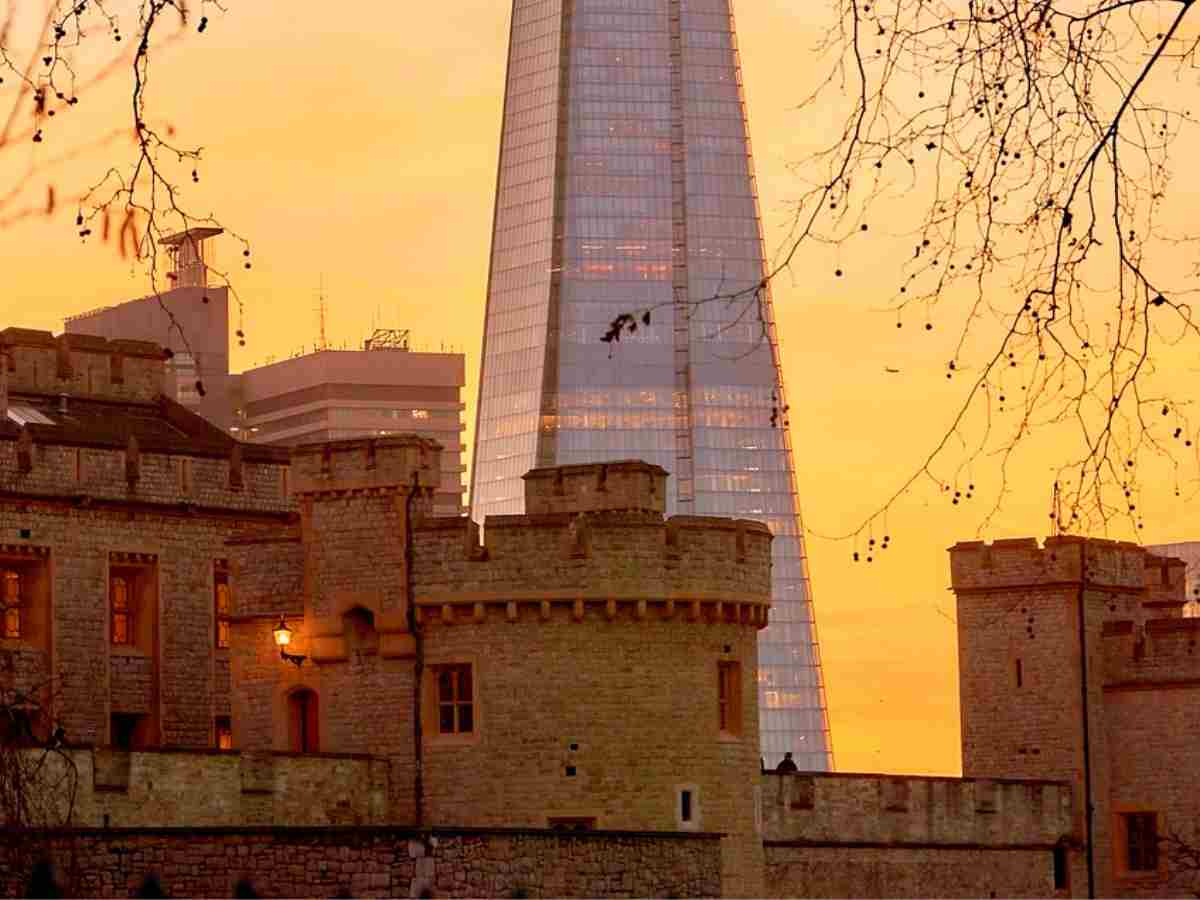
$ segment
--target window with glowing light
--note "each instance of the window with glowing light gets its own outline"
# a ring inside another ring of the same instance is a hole
[[[131,577],[127,574],[112,574],[110,581],[111,627],[111,640],[114,645],[133,645],[133,613],[131,597]]]
[[[474,706],[472,668],[471,664],[451,664],[434,666],[434,676],[436,685],[439,734],[471,734],[474,730]]]
[[[23,635],[23,587],[21,574],[13,570],[3,570],[2,577],[4,612],[3,635],[5,639],[20,639]]]
[[[216,748],[222,750],[229,750],[233,749],[233,741],[231,719],[226,716],[216,717],[214,727]]]
[[[230,645],[231,600],[228,563],[224,560],[217,560],[214,565],[214,607],[216,648],[221,649],[227,649]]]

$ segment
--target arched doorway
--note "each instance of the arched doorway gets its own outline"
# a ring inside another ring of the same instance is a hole
[[[320,750],[319,727],[319,704],[317,692],[303,687],[288,695],[289,734],[289,751],[305,753],[316,753]]]

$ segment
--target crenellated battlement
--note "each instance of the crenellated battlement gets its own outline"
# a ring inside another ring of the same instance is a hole
[[[639,460],[624,460],[607,463],[570,465],[535,469],[524,475],[526,513],[532,515],[567,512],[589,512],[607,510],[642,510],[664,514],[666,507],[666,486],[668,474],[664,468]]]
[[[407,490],[415,485],[427,493],[437,489],[440,483],[440,455],[442,448],[437,441],[412,434],[367,438],[304,445],[293,449],[291,458],[292,492],[299,496],[367,489]]]
[[[1106,690],[1147,686],[1161,687],[1176,682],[1196,682],[1200,677],[1200,653],[1197,649],[1197,642],[1200,637],[1200,618],[1173,617],[1144,620],[1106,621],[1103,630],[1103,676]]]
[[[997,540],[989,544],[981,541],[961,542],[950,548],[952,588],[958,595],[1025,588],[1045,588],[1079,584],[1085,576],[1089,589],[1142,594],[1142,604],[1173,609],[1185,603],[1185,564],[1180,560],[1159,557],[1132,543],[1072,536],[1048,537],[1041,547],[1035,538]]]
[[[562,512],[488,518],[484,543],[479,543],[479,529],[466,519],[428,519],[415,533],[415,566],[416,602],[424,617],[451,624],[459,619],[481,621],[487,607],[500,606],[509,620],[524,614],[549,618],[553,604],[567,604],[576,620],[582,620],[588,605],[601,607],[610,619],[625,614],[644,619],[654,607],[654,615],[701,621],[739,621],[764,627],[770,602],[771,533],[766,526],[753,521],[686,516],[668,518],[646,510],[610,510],[578,513]]]
[[[1073,822],[1071,785],[1061,781],[962,778],[802,772],[790,775],[767,773],[762,776],[763,834],[766,843],[867,844],[938,846],[1010,846],[1015,845],[1052,846],[1071,834]]]
[[[95,336],[65,333],[57,336],[47,331],[11,327],[0,331],[0,352],[6,360],[4,376],[7,380],[7,392],[56,395],[127,401],[153,401],[161,393],[167,354],[158,344],[132,340],[111,340]],[[7,395],[2,401],[7,407]]]

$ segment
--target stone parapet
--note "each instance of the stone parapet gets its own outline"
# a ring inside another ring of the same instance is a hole
[[[309,755],[179,750],[130,752],[98,747],[68,751],[78,774],[73,823],[84,827],[228,827],[255,824],[291,826],[356,825],[392,823],[389,808],[389,765],[386,759],[357,755]],[[62,760],[53,755],[47,757],[49,767],[62,767]]]
[[[477,606],[499,604],[510,608],[510,614],[546,615],[545,604],[567,603],[577,608],[576,617],[582,619],[582,606],[598,604],[613,615],[618,607],[631,610],[634,616],[654,615],[697,620],[734,618],[764,626],[770,601],[771,533],[765,525],[753,521],[678,515],[668,520],[653,511],[632,510],[489,517],[483,544],[478,543],[478,529],[466,519],[427,519],[415,530],[414,571],[417,605],[453,622],[459,615],[480,616]]]
[[[132,340],[112,340],[83,334],[63,334],[56,337],[48,331],[9,327],[0,332],[0,352],[6,359],[6,374],[10,391],[151,402],[161,393],[167,353],[157,344]]]
[[[957,593],[1007,591],[1016,588],[1054,587],[1080,583],[1085,571],[1089,589],[1124,592],[1153,590],[1145,599],[1152,602],[1177,599],[1183,601],[1183,566],[1176,561],[1164,562],[1137,544],[1073,536],[1046,537],[1043,547],[1033,538],[997,540],[989,544],[981,541],[961,542],[950,548],[952,589]],[[1162,583],[1164,570],[1168,583]]]
[[[765,842],[796,842],[826,845],[947,846],[1052,846],[1072,833],[1072,789],[1067,782],[828,773],[803,773],[788,775],[765,773],[761,782]]]
[[[1200,618],[1172,618],[1104,623],[1102,643],[1104,687],[1105,691],[1165,688],[1184,686],[1200,687],[1200,655],[1197,651],[1197,641],[1200,636]]]
[[[319,495],[324,493],[371,489],[407,490],[415,485],[428,493],[439,487],[441,478],[440,457],[442,447],[437,441],[412,434],[301,445],[291,450],[292,492],[298,496]]]
[[[220,455],[194,455],[188,452],[149,452],[145,449],[90,447],[31,439],[26,450],[21,437],[0,438],[0,497],[6,494],[28,499],[68,500],[85,506],[96,502],[135,503],[172,506],[181,511],[236,511],[248,513],[288,513],[295,507],[286,490],[287,457],[275,448],[254,448],[250,453],[260,458],[252,462],[226,448]]]
[[[664,514],[666,507],[666,486],[668,474],[664,468],[639,460],[624,460],[598,464],[581,464],[534,469],[523,476],[525,484],[525,511],[531,515],[568,512],[588,512],[606,510],[643,510]]]

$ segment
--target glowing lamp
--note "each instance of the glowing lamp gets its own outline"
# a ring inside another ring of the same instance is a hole
[[[293,632],[293,630],[287,625],[285,617],[281,616],[280,622],[273,631],[274,638],[276,645],[282,649],[289,645]]]
[[[281,615],[280,623],[272,630],[274,641],[279,648],[281,659],[294,664],[298,667],[302,666],[307,657],[303,655],[291,654],[287,652],[286,647],[290,644],[293,633],[292,629],[287,625],[285,616]]]

